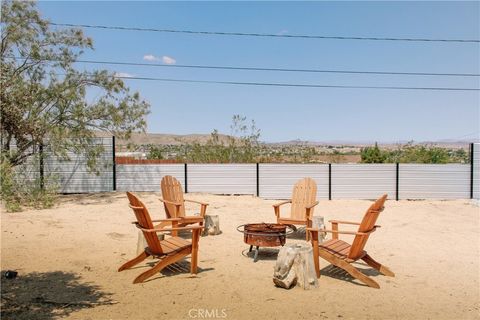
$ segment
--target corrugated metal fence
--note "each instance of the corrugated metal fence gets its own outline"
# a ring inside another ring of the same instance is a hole
[[[111,138],[98,139],[105,146],[105,151],[100,160],[101,167],[100,175],[89,173],[86,168],[85,158],[81,155],[71,155],[72,161],[66,162],[46,156],[44,171],[54,172],[60,176],[61,192],[66,193],[110,191],[159,191],[161,178],[166,175],[172,175],[180,181],[187,192],[203,192],[217,194],[250,194],[269,199],[285,199],[290,197],[293,184],[302,177],[312,177],[318,184],[317,198],[322,199],[373,199],[384,193],[388,193],[390,199],[480,199],[480,144],[472,144],[473,163],[467,164],[253,164],[114,164],[113,142]]]
[[[47,151],[44,157],[44,173],[54,173],[58,179],[60,186],[60,192],[65,193],[100,192],[109,191],[113,191],[113,162],[112,158],[113,152],[112,138],[96,138],[94,143],[103,145],[104,150],[101,155],[97,158],[98,169],[98,173],[93,173],[88,170],[86,158],[84,155],[68,152],[68,158],[71,160],[63,160],[56,157]]]

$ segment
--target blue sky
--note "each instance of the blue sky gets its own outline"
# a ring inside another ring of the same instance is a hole
[[[450,139],[479,140],[480,131],[480,92],[404,91],[357,89],[260,87],[156,82],[126,80],[127,84],[151,103],[151,113],[148,118],[148,133],[210,133],[214,128],[228,134],[232,115],[240,114],[256,121],[264,141],[283,141],[295,139],[318,141],[367,141],[394,142],[408,140],[420,141]],[[70,2],[40,2],[39,7],[45,17],[56,23],[90,24],[172,29],[256,33],[272,33],[378,37],[442,38],[480,39],[480,2],[118,2]],[[256,67],[451,73],[480,73],[480,43],[445,43],[263,38],[85,29],[86,34],[93,38],[95,50],[84,54],[83,59],[135,62],[147,62],[149,54],[162,63]],[[303,83],[334,85],[440,87],[480,88],[480,77],[446,77],[379,75],[315,74],[253,71],[209,70],[120,66],[93,66],[136,76],[225,81]],[[79,63],[79,68],[93,68]]]

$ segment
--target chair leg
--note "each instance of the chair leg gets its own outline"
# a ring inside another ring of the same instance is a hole
[[[128,269],[141,262],[146,259],[150,255],[144,251],[135,258],[123,264],[118,270],[118,272]]]
[[[375,288],[380,289],[380,287],[378,283],[358,270],[352,265],[344,261],[341,260],[336,262],[335,265],[343,269],[347,272],[352,276],[357,279],[369,286]]]
[[[134,284],[143,282],[145,280],[159,272],[164,268],[169,265],[179,261],[189,254],[188,253],[184,253],[182,254],[178,253],[173,255],[167,256],[159,261],[155,266],[136,277],[133,282]]]
[[[344,270],[350,274],[350,275],[366,284],[371,287],[379,289],[380,287],[376,281],[375,281],[358,270],[352,265],[344,260],[340,259],[329,253],[324,250],[319,249],[319,256],[320,256],[332,264]]]
[[[312,247],[314,263],[316,274],[317,278],[320,278],[321,274],[320,273],[319,251],[318,240],[318,231],[312,231],[308,233],[312,233],[310,235],[312,242]]]
[[[307,219],[306,228],[310,228],[312,227],[312,223],[309,219],[308,221]],[[309,242],[310,240],[310,231],[309,233],[306,229],[306,241]]]
[[[376,261],[370,256],[367,254],[361,259],[364,261],[370,266],[377,270],[384,275],[387,276],[395,277],[395,274],[387,267],[381,264]]]
[[[192,235],[192,240],[191,259],[191,274],[197,274],[198,254],[198,244],[200,233],[201,230],[193,230]]]

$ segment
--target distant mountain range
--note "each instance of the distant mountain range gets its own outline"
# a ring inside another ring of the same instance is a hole
[[[138,145],[145,145],[149,144],[158,145],[174,145],[189,144],[195,142],[202,144],[204,144],[211,138],[211,134],[190,134],[186,135],[166,134],[148,133],[144,134],[138,133],[133,133],[131,137],[128,141],[123,139],[118,139],[117,142],[118,145],[125,145],[131,143]],[[227,141],[229,135],[219,134],[219,139],[222,141]],[[102,132],[98,136],[108,136],[110,135]]]
[[[128,143],[133,143],[139,145],[153,144],[154,145],[174,145],[189,144],[195,142],[202,144],[206,143],[211,138],[211,134],[189,134],[185,135],[169,134],[147,133],[146,134],[134,133],[129,141],[119,139],[116,144],[125,145]],[[342,140],[320,141],[311,141],[296,139],[295,140],[276,142],[263,142],[268,145],[291,145],[324,146],[352,146],[356,147],[369,146],[373,145],[375,141],[353,141]],[[457,148],[464,147],[471,142],[478,142],[478,138],[476,141],[468,140],[462,140],[442,139],[437,141],[415,141],[415,144],[431,144],[446,147]],[[390,147],[408,143],[405,139],[404,141],[386,142],[378,142],[379,146]],[[219,134],[219,140],[226,142],[229,136],[224,134]],[[99,136],[109,136],[105,133],[99,133]]]
[[[379,146],[383,146],[388,147],[406,144],[410,141],[408,140],[403,140],[392,142],[372,141],[354,141],[342,140],[320,141],[312,141],[296,139],[296,140],[285,141],[281,142],[270,142],[267,144],[274,145],[297,145],[320,146],[326,146],[330,145],[335,146],[349,146],[358,147],[369,146],[373,145],[377,142]],[[479,139],[473,140],[462,140],[442,139],[444,140],[430,141],[414,141],[415,144],[421,144],[436,145],[444,147],[462,147],[472,142],[479,142]]]

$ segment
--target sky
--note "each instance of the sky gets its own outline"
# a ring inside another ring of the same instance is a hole
[[[324,141],[379,142],[459,140],[478,141],[480,134],[480,91],[436,91],[279,87],[146,81],[126,79],[127,85],[151,104],[147,132],[176,134],[209,133],[214,129],[229,134],[232,115],[239,114],[254,120],[261,131],[261,141],[272,142],[295,140]],[[40,2],[38,6],[43,16],[53,22],[62,23],[223,32],[375,37],[462,39],[480,39],[480,2],[378,2],[160,2],[61,2]],[[81,59],[162,64],[341,70],[445,73],[480,73],[480,43],[375,41],[228,36],[109,30],[85,28],[85,33],[94,39],[94,51],[85,52]],[[78,64],[79,69],[103,68],[125,76],[222,81],[339,85],[480,88],[480,77],[456,77],[343,74],[191,69],[157,67],[93,65]]]

